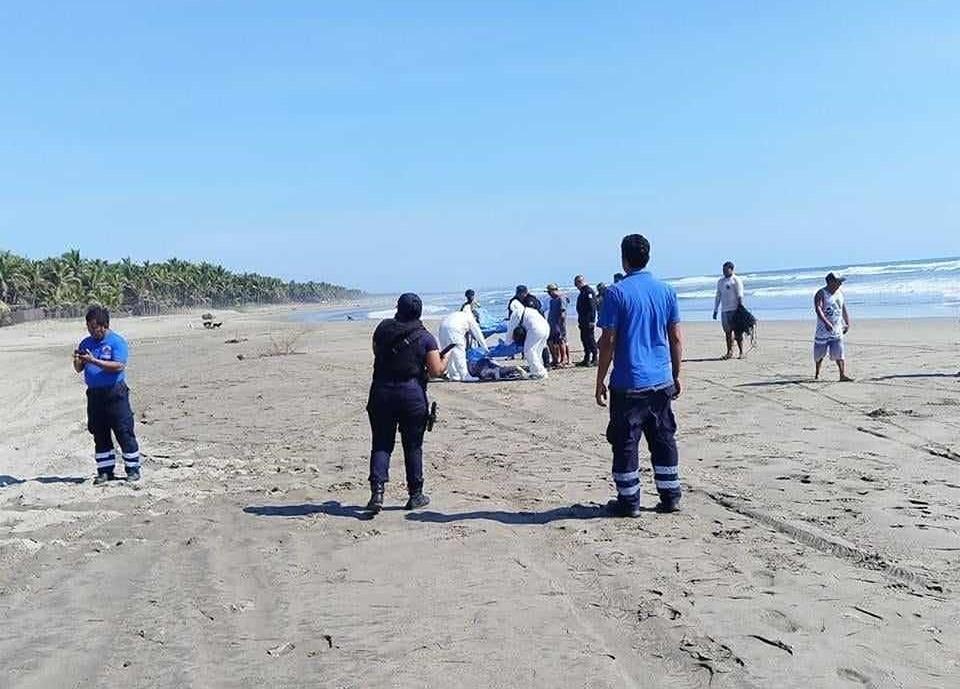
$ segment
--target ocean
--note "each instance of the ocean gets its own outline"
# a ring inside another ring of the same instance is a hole
[[[829,271],[848,278],[843,287],[852,319],[960,317],[960,257],[842,266],[826,266],[774,271],[738,273],[745,285],[745,304],[760,320],[794,320],[813,319],[813,298]],[[667,278],[677,291],[683,319],[689,321],[711,320],[718,274]],[[370,308],[348,307],[321,312],[305,310],[299,311],[293,317],[303,321],[356,320],[379,320],[393,315],[392,304],[397,295],[384,295],[382,303]],[[446,293],[422,294],[425,320],[438,319],[461,306],[463,289]],[[495,289],[477,289],[478,300],[485,309],[506,315],[506,303],[514,294],[514,286]],[[574,301],[577,292],[573,286],[563,286],[562,290]],[[546,305],[545,289],[531,288]],[[612,274],[606,282],[612,283]]]

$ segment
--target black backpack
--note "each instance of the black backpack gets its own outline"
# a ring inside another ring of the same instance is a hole
[[[521,315],[520,323],[513,329],[513,340],[516,345],[523,346],[525,343],[527,331],[523,324],[523,320],[525,313],[525,307],[524,305]]]

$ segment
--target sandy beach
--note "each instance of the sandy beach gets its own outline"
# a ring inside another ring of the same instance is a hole
[[[434,502],[422,512],[403,512],[402,458],[395,454],[386,512],[365,520],[369,431],[364,408],[370,375],[372,322],[300,325],[280,313],[223,313],[224,328],[207,332],[196,315],[116,320],[113,327],[131,342],[129,381],[145,460],[143,484],[93,486],[92,441],[86,430],[83,383],[70,369],[70,352],[83,333],[82,322],[48,321],[1,329],[3,431],[0,445],[0,685],[13,689],[76,687],[722,687],[957,687],[960,675],[960,332],[955,320],[855,321],[848,347],[852,384],[839,384],[830,365],[824,382],[812,382],[812,322],[761,324],[759,347],[744,361],[718,361],[723,339],[716,324],[688,324],[683,396],[677,403],[684,500],[682,513],[616,521],[601,509],[613,493],[604,412],[592,401],[594,370],[560,370],[546,381],[430,386],[442,416],[426,443],[426,489]],[[649,471],[644,472],[644,505],[656,502]]]

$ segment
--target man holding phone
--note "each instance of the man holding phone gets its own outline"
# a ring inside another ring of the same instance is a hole
[[[113,436],[118,440],[122,450],[126,481],[138,481],[140,477],[140,456],[139,447],[134,431],[134,416],[130,404],[125,372],[128,355],[128,345],[124,338],[110,329],[110,315],[106,308],[95,306],[87,310],[86,323],[89,334],[74,352],[73,361],[74,371],[83,373],[87,387],[87,406],[88,430],[94,437],[97,474],[94,484],[101,484],[114,479],[116,460]]]

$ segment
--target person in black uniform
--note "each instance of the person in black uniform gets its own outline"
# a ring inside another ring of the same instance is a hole
[[[574,285],[579,291],[576,307],[581,340],[584,350],[584,359],[577,365],[582,367],[597,365],[598,361],[598,347],[595,335],[595,330],[598,312],[596,294],[592,287],[587,283],[583,275],[577,275],[574,280]]]
[[[373,514],[380,512],[383,506],[385,484],[389,479],[389,465],[399,427],[404,457],[409,498],[404,509],[416,509],[429,504],[429,497],[423,493],[422,445],[429,415],[426,391],[428,377],[440,377],[446,369],[445,357],[441,357],[436,339],[426,330],[421,321],[422,301],[416,294],[406,293],[399,298],[395,317],[381,322],[373,334],[374,369],[367,407],[372,433],[370,472],[371,497],[366,509]]]
[[[525,285],[518,285],[513,299],[519,299],[524,306],[528,308],[533,308],[546,318],[546,314],[540,300],[533,294],[529,290]]]

